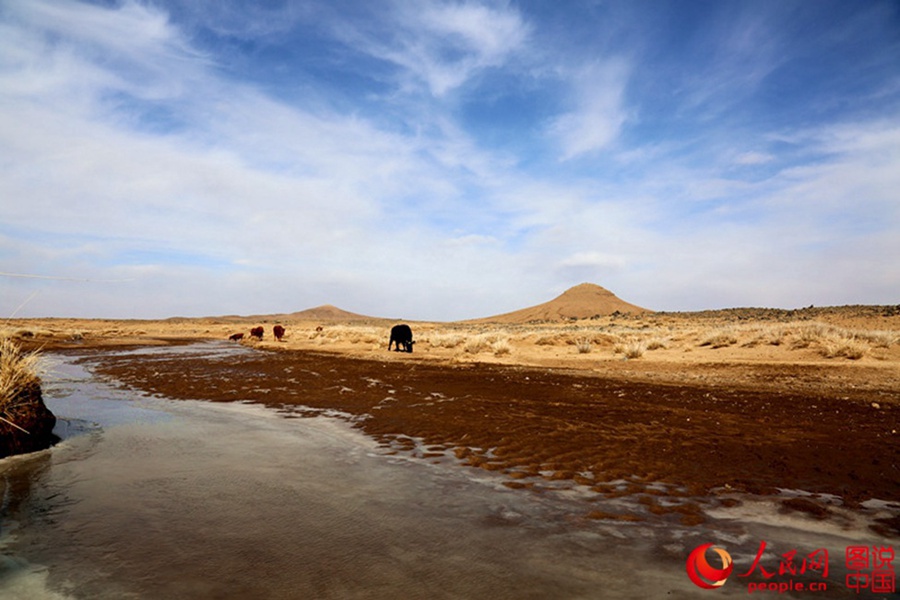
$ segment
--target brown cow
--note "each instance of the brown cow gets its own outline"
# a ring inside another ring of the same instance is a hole
[[[240,341],[243,339],[244,335],[243,333],[236,333],[229,336],[229,340],[234,341]]]
[[[285,333],[285,328],[280,325],[275,325],[273,328],[273,332],[274,336],[277,341],[281,341]]]
[[[264,328],[261,326],[251,328],[250,332],[250,336],[258,339],[259,340],[263,340]]]

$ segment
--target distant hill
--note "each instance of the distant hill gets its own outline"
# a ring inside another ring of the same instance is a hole
[[[381,320],[380,318],[367,316],[354,313],[341,309],[332,305],[324,305],[280,316],[286,319],[297,320],[349,321],[376,320]]]
[[[562,321],[576,319],[586,319],[597,316],[606,316],[616,312],[632,314],[651,311],[624,301],[608,290],[598,285],[587,283],[583,283],[567,290],[562,294],[549,302],[512,312],[475,320],[469,322],[525,323],[535,321]]]
[[[312,321],[335,322],[358,321],[380,321],[384,319],[362,315],[350,312],[331,305],[320,306],[293,313],[285,313],[241,316],[237,315],[231,315],[216,317],[207,317],[206,320],[230,323],[253,323],[257,322],[266,323],[297,321]]]
[[[494,316],[464,321],[468,323],[486,323],[490,322],[514,324],[536,321],[563,321],[575,319],[586,319],[597,316],[606,316],[616,312],[631,314],[651,311],[622,300],[601,286],[588,283],[584,283],[571,288],[556,298],[546,303],[512,312]],[[246,323],[256,322],[267,323],[298,321],[348,322],[372,322],[395,321],[396,319],[368,316],[350,312],[329,304],[296,312],[275,314],[243,316],[232,315],[206,318],[219,322]]]

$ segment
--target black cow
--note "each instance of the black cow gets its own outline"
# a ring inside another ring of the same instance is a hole
[[[395,346],[395,351],[401,351],[401,343],[403,347],[403,350],[409,353],[413,353],[413,344],[415,343],[412,339],[412,332],[410,327],[405,324],[395,325],[391,330],[388,350],[391,350],[391,345]]]
[[[240,341],[243,339],[244,335],[243,333],[236,333],[229,336],[229,340],[234,341]]]
[[[280,325],[275,325],[273,328],[273,335],[277,341],[281,341],[285,333],[285,328]]]
[[[259,340],[263,340],[264,330],[262,326],[251,328],[250,332],[250,336],[258,339]]]

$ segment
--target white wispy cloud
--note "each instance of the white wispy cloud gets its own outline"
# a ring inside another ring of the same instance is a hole
[[[628,117],[628,109],[625,103],[625,93],[629,69],[622,60],[610,60],[591,64],[580,69],[569,78],[575,105],[572,110],[555,118],[549,128],[551,135],[557,139],[562,149],[562,160],[568,160],[577,156],[608,148],[617,138]]]
[[[771,154],[761,152],[749,151],[741,153],[734,157],[734,163],[738,165],[760,165],[768,163],[775,159]]]
[[[440,97],[458,88],[485,69],[502,65],[523,46],[529,36],[529,28],[515,9],[504,3],[448,2],[441,0],[413,3],[395,2],[383,17],[386,22],[379,24],[392,29],[392,35],[387,38],[372,33],[367,27],[372,24],[346,22],[338,25],[337,29],[349,44],[362,51],[399,66],[404,74],[400,81],[413,85],[424,84],[432,95]]]
[[[165,14],[133,1],[126,2],[114,9],[79,3],[36,1],[25,3],[6,3],[5,10],[18,27],[10,27],[10,32],[26,44],[28,51],[24,53],[15,50],[12,44],[7,44],[11,57],[20,56],[19,67],[29,70],[30,81],[67,84],[67,90],[97,86],[109,90],[122,91],[139,98],[156,99],[184,94],[186,87],[206,60],[177,29],[171,26]],[[76,81],[66,69],[74,68],[78,70],[81,79]]]

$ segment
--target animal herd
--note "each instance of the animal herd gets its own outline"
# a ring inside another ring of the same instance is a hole
[[[399,324],[391,328],[388,350],[390,351],[393,345],[394,351],[404,351],[408,353],[412,353],[414,344],[412,330],[407,324]],[[250,338],[262,341],[264,334],[264,327],[260,326],[256,326],[251,329],[249,333]],[[286,331],[284,327],[280,325],[275,325],[272,329],[274,338],[278,341],[282,341]],[[244,339],[244,333],[240,332],[229,335],[229,340],[239,342]],[[320,332],[324,329],[320,326],[316,328],[316,332]]]
[[[249,333],[249,337],[262,341],[264,335],[264,327],[260,326],[252,328]],[[275,325],[273,328],[273,335],[277,341],[282,341],[286,331],[284,327],[280,325]],[[244,339],[244,332],[240,332],[229,335],[229,340],[239,342]]]

